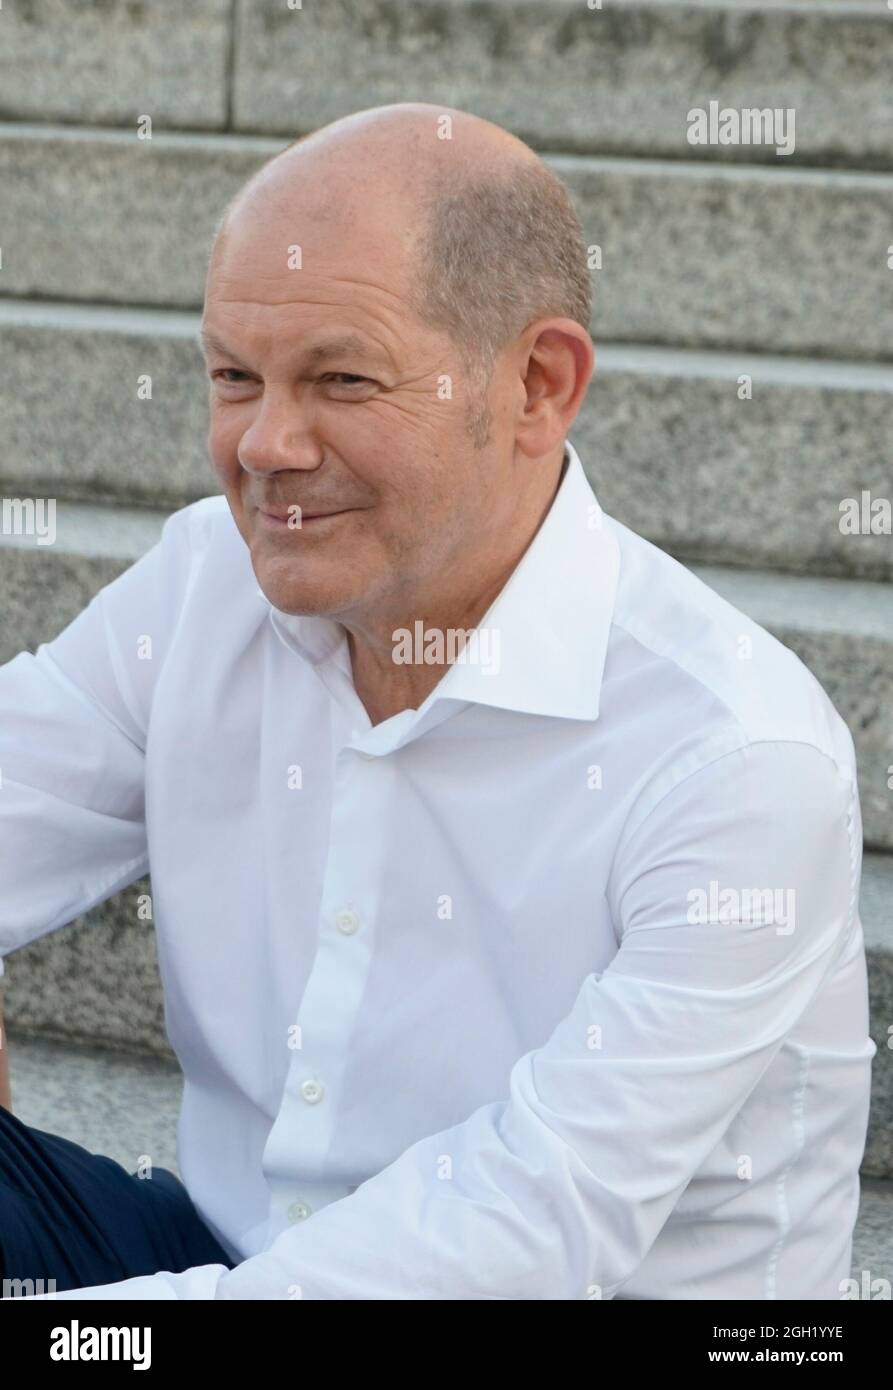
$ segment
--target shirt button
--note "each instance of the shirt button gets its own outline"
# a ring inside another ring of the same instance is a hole
[[[293,1224],[308,1217],[311,1213],[312,1209],[307,1203],[300,1201],[296,1201],[291,1204],[288,1209],[287,1214],[289,1222]]]
[[[336,924],[338,928],[343,934],[348,935],[355,933],[358,929],[360,924],[360,920],[356,912],[346,909],[338,912],[336,916]]]
[[[305,1101],[312,1104],[317,1102],[322,1098],[323,1092],[323,1088],[322,1084],[314,1080],[308,1079],[302,1083],[301,1091]]]

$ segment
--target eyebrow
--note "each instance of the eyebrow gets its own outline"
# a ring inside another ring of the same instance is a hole
[[[349,355],[362,356],[368,358],[378,358],[379,354],[370,348],[369,344],[356,334],[346,334],[321,341],[308,350],[306,357],[306,366],[316,367],[329,360]],[[218,352],[245,367],[246,364],[219,339],[212,333],[201,329],[199,336],[203,351],[206,357],[209,350]]]

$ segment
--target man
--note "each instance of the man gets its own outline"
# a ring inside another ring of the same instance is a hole
[[[168,1027],[186,1079],[179,1134],[184,1252],[213,1238],[218,1254],[147,1251],[160,1229],[144,1183],[118,1169],[114,1198],[97,1199],[89,1155],[55,1173],[75,1212],[89,1297],[206,1299],[836,1299],[849,1272],[873,1058],[858,900],[861,836],[852,739],[824,693],[799,660],[674,561],[602,513],[569,436],[593,370],[586,246],[565,187],[523,143],[464,112],[411,104],[358,113],[302,140],[262,168],[227,211],[210,263],[202,334],[210,384],[209,452],[225,493],[176,512],[153,550],[101,593],[56,640],[0,670],[3,951],[46,933],[150,870]],[[15,1218],[27,1248],[53,1248],[44,1210],[59,1192],[47,1181]],[[137,1187],[148,1233],[117,1226]],[[15,1145],[47,1144],[20,1125]]]

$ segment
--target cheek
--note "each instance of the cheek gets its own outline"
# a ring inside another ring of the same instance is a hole
[[[210,461],[225,490],[236,487],[242,470],[238,458],[238,446],[243,430],[232,418],[227,420],[222,415],[212,413],[207,436],[207,447]]]

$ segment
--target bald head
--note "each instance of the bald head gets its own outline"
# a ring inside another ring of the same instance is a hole
[[[233,198],[220,222],[227,227],[235,217],[266,201],[285,207],[293,199],[310,200],[329,215],[346,217],[375,198],[388,204],[392,216],[411,225],[423,215],[423,206],[438,181],[504,176],[520,165],[541,167],[541,161],[528,146],[504,129],[469,113],[422,103],[405,103],[378,107],[348,115],[298,139],[266,161]]]
[[[479,407],[498,351],[534,319],[552,314],[572,318],[588,331],[591,313],[591,286],[583,234],[567,188],[538,155],[510,132],[471,113],[422,103],[401,103],[354,113],[300,138],[267,161],[235,196],[220,219],[211,262],[225,249],[230,233],[247,230],[256,220],[297,211],[338,238],[348,226],[366,225],[370,246],[382,235],[401,250],[401,273],[393,287],[423,323],[450,334],[476,386],[472,432],[480,444],[486,436],[487,416]]]

